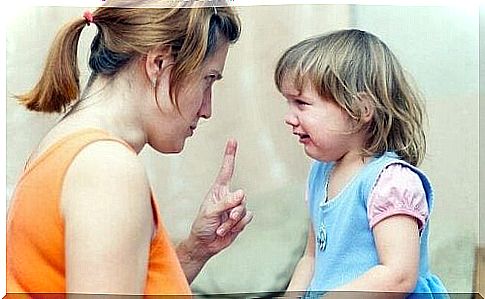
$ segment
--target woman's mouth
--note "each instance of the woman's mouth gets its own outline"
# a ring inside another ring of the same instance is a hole
[[[189,127],[190,131],[189,129],[190,133],[189,131],[190,136],[192,136],[197,126],[195,125],[193,125]]]

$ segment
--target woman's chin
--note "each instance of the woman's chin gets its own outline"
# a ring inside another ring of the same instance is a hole
[[[159,146],[155,146],[151,145],[152,148],[158,152],[165,154],[176,154],[180,153],[184,149],[185,143],[185,138],[183,141],[176,143],[178,144],[174,144]]]

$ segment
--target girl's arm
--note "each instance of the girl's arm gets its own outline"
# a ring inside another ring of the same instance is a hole
[[[315,247],[315,239],[314,234],[313,227],[310,220],[309,224],[307,242],[306,248],[304,254],[300,259],[295,269],[286,292],[306,291],[310,283],[313,276],[314,267]],[[291,293],[287,295],[290,297],[294,297],[297,295],[295,293]]]
[[[66,292],[108,294],[143,294],[147,275],[149,248],[154,228],[154,224],[150,196],[150,191],[144,168],[135,153],[118,143],[107,141],[100,141],[87,146],[74,160],[66,174],[63,186],[61,202],[61,210],[64,217],[65,229]]]
[[[367,297],[362,293],[358,294],[360,297],[371,298],[402,298],[409,292],[413,291],[417,280],[419,261],[419,232],[416,218],[405,215],[395,215],[381,221],[375,225],[373,232],[379,257],[380,264],[374,267],[355,280],[335,290],[336,291],[361,291],[370,292]],[[341,298],[342,293],[329,293],[325,298]],[[379,294],[376,292],[396,292],[393,297],[388,293]]]

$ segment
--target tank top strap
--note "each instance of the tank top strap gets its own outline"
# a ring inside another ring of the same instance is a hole
[[[129,148],[130,150],[134,151],[132,147],[124,141],[111,135],[107,132],[96,128],[88,128],[79,130],[62,137],[49,147],[37,157],[33,160],[29,162],[19,180],[18,184],[22,184],[26,181],[31,182],[33,179],[41,181],[53,193],[51,198],[55,200],[54,206],[59,206],[59,199],[61,195],[64,178],[70,166],[75,158],[85,147],[94,142],[106,140],[118,142]],[[61,223],[61,218],[58,217]]]
[[[80,151],[88,145],[97,141],[107,140],[118,142],[122,144],[132,151],[135,152],[133,148],[125,141],[111,135],[107,132],[100,129],[92,128],[87,128],[69,134],[61,138],[53,144],[36,158],[33,160],[27,162],[25,168],[23,177],[41,164],[44,165],[51,160],[54,159],[56,168],[62,167],[61,168],[68,167]],[[49,165],[49,167],[53,167],[55,165]]]
[[[114,136],[103,130],[94,128],[89,128],[87,129],[83,129],[70,134],[62,138],[54,144],[44,153],[47,155],[51,154],[48,151],[55,152],[56,156],[61,158],[65,158],[69,161],[73,160],[78,153],[88,145],[98,141],[112,141],[120,143],[127,147],[130,151],[135,152],[135,150],[125,141],[119,138]]]

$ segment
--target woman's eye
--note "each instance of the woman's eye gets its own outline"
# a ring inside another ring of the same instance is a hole
[[[216,76],[214,75],[209,75],[205,77],[205,81],[210,85],[211,84],[216,80]]]
[[[209,75],[204,78],[205,83],[203,84],[205,84],[205,88],[211,88],[213,84],[215,81],[215,76],[211,76]]]

